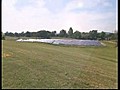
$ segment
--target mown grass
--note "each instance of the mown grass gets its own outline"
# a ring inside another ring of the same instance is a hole
[[[6,40],[2,41],[2,87],[3,89],[8,88],[67,88],[71,89],[76,88],[108,88],[106,89],[118,88],[118,82],[117,84],[118,78],[118,70],[117,65],[118,67],[118,61],[117,57],[118,55],[117,48],[114,43],[106,42],[108,41],[102,41],[108,46],[102,47],[97,47],[93,46],[91,47],[75,46],[53,45],[41,43],[20,42],[17,42],[13,40]]]

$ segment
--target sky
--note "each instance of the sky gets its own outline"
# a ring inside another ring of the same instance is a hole
[[[9,32],[17,32],[19,33],[28,31],[32,32],[36,32],[41,30],[56,31],[58,33],[63,29],[67,31],[68,31],[71,26],[75,32],[77,29],[78,31],[83,32],[88,32],[91,30],[98,30],[98,32],[104,31],[107,32],[113,32],[114,30],[118,30],[118,0],[2,0],[2,32],[4,33],[8,31]]]

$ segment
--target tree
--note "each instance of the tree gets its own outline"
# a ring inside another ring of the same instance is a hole
[[[51,33],[51,37],[55,37],[56,35],[56,31],[52,31]]]
[[[26,33],[23,32],[19,33],[19,36],[23,36],[22,37],[26,35],[24,34]]]
[[[28,30],[25,34],[26,37],[30,37],[31,35],[31,34]]]
[[[81,35],[81,39],[89,39],[89,33],[85,32],[82,32]]]
[[[19,35],[16,31],[14,34],[15,37],[19,37]]]
[[[118,33],[114,32],[115,33],[111,33],[108,35],[109,39],[114,40],[118,40]]]
[[[47,33],[47,37],[46,38],[50,39],[51,37],[51,32],[50,31],[46,31]]]
[[[59,34],[60,37],[67,37],[67,35],[66,30],[64,30],[62,29]]]
[[[103,40],[105,40],[106,36],[106,33],[102,31],[100,34],[100,38]]]
[[[117,40],[118,40],[118,33],[116,29],[114,32],[114,39]]]
[[[7,36],[9,36],[9,32],[8,31],[4,34]]]
[[[14,34],[12,32],[8,32],[8,30],[5,34],[5,36],[12,36],[13,38]]]
[[[81,32],[77,31],[76,30],[73,34],[73,38],[78,39],[82,38],[81,37]]]
[[[68,32],[68,36],[71,37],[73,36],[73,30],[71,26]]]
[[[41,38],[45,38],[49,39],[50,38],[50,34],[51,32],[43,30],[37,32],[37,37]]]
[[[89,38],[93,40],[96,40],[97,38],[97,30],[93,30],[89,32]]]

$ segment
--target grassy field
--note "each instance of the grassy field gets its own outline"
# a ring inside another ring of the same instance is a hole
[[[53,45],[41,43],[20,42],[17,42],[13,40],[6,40],[2,41],[2,88],[54,88],[83,88],[108,88],[106,89],[118,88],[118,61],[117,56],[118,58],[118,53],[117,51],[118,47],[115,47],[115,44],[110,42],[104,41],[103,42],[108,46],[102,47],[93,47],[95,46],[89,47],[73,46]]]

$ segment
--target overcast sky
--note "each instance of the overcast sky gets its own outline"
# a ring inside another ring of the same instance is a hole
[[[42,30],[56,31],[58,32],[63,29],[65,29],[67,32],[71,26],[75,32],[77,29],[78,31],[83,32],[87,32],[94,29],[95,30],[102,31],[111,32],[114,30],[119,30],[117,29],[118,11],[118,1],[116,0],[2,0],[2,32],[7,32],[5,31],[12,32],[19,32],[19,33],[23,31],[25,32],[28,31],[32,32]]]

